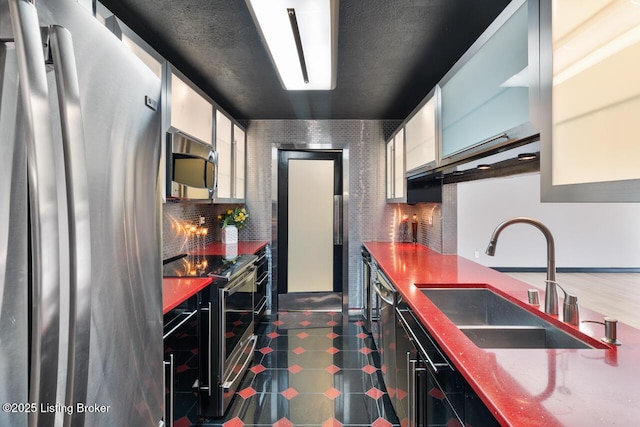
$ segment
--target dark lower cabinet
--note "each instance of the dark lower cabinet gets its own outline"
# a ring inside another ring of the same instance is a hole
[[[499,424],[463,377],[448,360],[438,346],[415,318],[406,306],[399,305],[396,311],[396,340],[397,378],[394,406],[401,425],[410,427],[463,426],[469,427],[480,426],[484,427],[499,426]]]
[[[195,422],[197,418],[196,404],[197,400],[193,392],[193,387],[198,375],[198,307],[200,294],[196,294],[182,303],[178,306],[164,315],[164,359],[165,399],[165,426],[173,427],[179,419],[188,419]]]

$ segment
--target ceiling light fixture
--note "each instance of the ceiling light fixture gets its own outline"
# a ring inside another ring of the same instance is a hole
[[[491,169],[491,165],[487,164],[479,164],[477,167],[478,170],[487,170]]]
[[[308,73],[302,45],[296,16],[294,7],[287,10],[297,50],[304,83],[308,84],[309,82]]]
[[[338,11],[339,0],[245,0],[283,86],[286,90],[333,90],[336,84]]]

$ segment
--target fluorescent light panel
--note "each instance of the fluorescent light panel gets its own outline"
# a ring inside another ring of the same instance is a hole
[[[337,35],[337,22],[338,0],[246,0],[247,4],[267,46],[271,58],[278,72],[283,87],[288,90],[330,90],[335,88],[335,80]],[[293,33],[287,10],[289,8],[295,9],[297,21],[309,78],[309,83],[304,82],[299,58]]]

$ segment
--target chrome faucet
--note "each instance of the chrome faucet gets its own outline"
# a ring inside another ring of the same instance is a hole
[[[486,254],[494,257],[497,240],[501,232],[510,225],[517,223],[522,223],[532,225],[541,231],[545,236],[547,243],[547,274],[545,296],[545,312],[554,315],[558,315],[558,297],[556,285],[555,249],[553,236],[547,227],[537,220],[525,217],[517,217],[505,221],[497,226],[492,235],[488,246],[486,250]]]

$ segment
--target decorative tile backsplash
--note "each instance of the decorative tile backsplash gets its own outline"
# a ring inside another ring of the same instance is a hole
[[[199,204],[184,202],[171,201],[163,205],[163,259],[188,252],[190,251],[195,239],[200,239],[199,242],[205,245],[212,242],[221,240],[221,229],[217,217],[228,209],[233,209],[240,205],[230,204]],[[200,217],[204,217],[204,223],[201,227],[207,227],[207,235],[194,237],[190,227],[199,227]],[[246,228],[239,232],[240,239],[248,240],[245,235]]]

